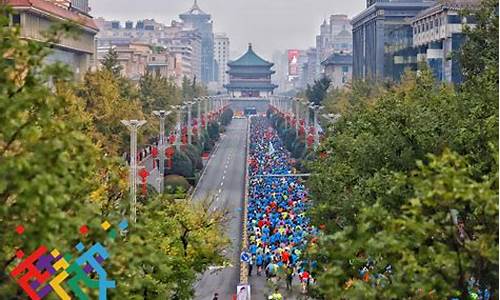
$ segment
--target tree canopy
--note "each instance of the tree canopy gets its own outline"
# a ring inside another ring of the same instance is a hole
[[[309,253],[318,263],[316,296],[328,299],[334,296],[343,299],[447,299],[454,296],[465,300],[478,290],[487,288],[498,298],[498,54],[498,36],[491,31],[498,27],[497,2],[486,0],[478,12],[478,26],[467,31],[468,40],[461,53],[466,81],[457,88],[435,82],[430,71],[425,69],[417,74],[407,71],[400,84],[378,88],[359,89],[364,85],[358,85],[356,92],[346,92],[347,108],[318,151],[322,154],[311,165],[312,175],[308,182],[315,204],[311,214],[315,223],[324,229],[318,244],[311,247]],[[486,45],[496,48],[485,50],[480,48]],[[473,277],[477,286],[470,286]]]

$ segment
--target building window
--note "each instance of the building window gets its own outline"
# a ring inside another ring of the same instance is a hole
[[[349,67],[347,66],[342,66],[342,71],[343,73],[347,73],[349,71]]]
[[[21,24],[21,18],[20,14],[13,14],[12,17],[12,23],[13,25],[20,26]]]

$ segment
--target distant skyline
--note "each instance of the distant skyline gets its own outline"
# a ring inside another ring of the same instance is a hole
[[[256,52],[267,59],[271,59],[274,51],[278,50],[282,51],[289,48],[306,49],[315,45],[315,37],[319,32],[319,27],[323,20],[332,14],[346,14],[351,18],[363,10],[365,6],[365,0],[340,1],[324,0],[198,0],[199,7],[207,13],[211,14],[214,22],[214,32],[227,32],[231,45],[231,59],[234,59],[246,50],[248,43],[252,43]],[[166,1],[156,0],[89,0],[92,11],[92,16],[113,20],[125,21],[129,20],[133,21],[149,18],[165,24],[170,24],[172,20],[179,20],[178,15],[188,10],[193,4],[194,0],[170,0]]]

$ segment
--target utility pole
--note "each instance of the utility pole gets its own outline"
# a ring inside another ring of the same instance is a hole
[[[196,103],[193,101],[188,101],[186,102],[185,103],[187,107],[188,117],[187,123],[188,122],[187,126],[188,134],[188,144],[192,144],[192,105]]]
[[[204,98],[205,103],[204,104],[204,109],[205,125],[205,130],[207,130],[208,126],[208,114],[209,98],[210,97],[206,96]]]
[[[318,121],[318,112],[324,107],[317,105],[313,105],[312,103],[311,107],[313,110],[314,128],[314,150],[316,151],[319,145],[319,140]]]
[[[295,125],[296,137],[300,136],[299,135],[300,121],[300,99],[298,98],[294,98],[295,102]]]
[[[201,131],[202,127],[201,118],[201,106],[202,98],[194,98],[197,104],[197,135],[198,141],[201,141]]]
[[[177,151],[180,151],[180,141],[182,133],[182,127],[181,123],[182,111],[184,107],[185,106],[179,105],[173,105],[172,108],[176,111],[177,115],[176,126],[176,133],[175,146]]]
[[[158,145],[160,158],[159,167],[159,188],[158,190],[160,194],[163,193],[164,183],[163,185],[164,178],[165,156],[166,143],[165,142],[165,120],[168,115],[172,113],[172,111],[158,110],[156,110],[152,113],[159,118],[160,122],[160,128],[159,143]]]
[[[144,120],[122,120],[121,123],[125,125],[130,131],[130,193],[130,203],[131,219],[134,224],[137,220],[137,201],[136,197],[137,175],[137,135],[138,129],[147,122]]]

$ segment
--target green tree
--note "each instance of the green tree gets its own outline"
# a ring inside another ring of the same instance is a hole
[[[487,18],[479,17],[478,31],[471,30],[482,37],[469,40],[474,43],[481,39],[496,50],[472,53],[476,47],[466,44],[462,51],[463,57],[484,56],[474,58],[481,72],[476,72],[470,61],[464,64],[466,80],[458,89],[434,83],[430,72],[424,68],[419,75],[407,72],[399,85],[385,85],[377,97],[370,96],[372,89],[360,89],[358,96],[351,95],[353,105],[343,115],[320,149],[319,158],[310,165],[313,175],[308,183],[315,203],[312,213],[315,224],[324,226],[324,234],[317,247],[313,245],[310,252],[319,263],[318,296],[327,298],[339,295],[346,298],[395,299],[443,299],[454,295],[467,300],[470,294],[465,282],[472,277],[479,279],[479,284],[492,290],[498,298],[498,155],[498,45],[485,28],[498,27],[498,17],[493,16],[497,3],[485,1],[478,14],[491,16]],[[376,273],[385,275],[366,284],[359,279],[358,271],[369,259],[375,263],[371,275]],[[383,270],[389,263],[395,268],[392,276]]]
[[[28,255],[42,244],[61,249],[69,249],[73,247],[72,241],[80,225],[87,223],[84,219],[97,213],[97,207],[90,203],[88,196],[96,187],[92,179],[96,168],[98,150],[92,142],[84,133],[87,123],[82,105],[73,98],[65,98],[49,87],[74,80],[68,69],[58,64],[49,66],[42,64],[50,52],[49,44],[57,41],[58,36],[54,33],[63,34],[65,26],[59,26],[47,35],[47,43],[21,39],[19,28],[9,27],[9,10],[0,4],[0,83],[0,125],[2,129],[0,133],[0,221],[2,225],[0,229],[0,256],[2,271],[0,277],[0,298],[7,299],[18,293],[15,281],[5,276],[12,269],[10,263],[14,260],[16,248],[20,247]],[[25,231],[21,236],[14,231],[18,225],[24,225]]]
[[[328,89],[329,89],[331,81],[328,77],[324,76],[321,79],[317,80],[315,80],[313,86],[307,85],[307,88],[305,94],[309,101],[316,105],[321,105],[326,96]]]
[[[101,61],[101,64],[105,70],[109,71],[115,78],[120,77],[121,77],[121,71],[123,70],[123,66],[119,63],[119,57],[117,51],[112,46],[105,55]]]

